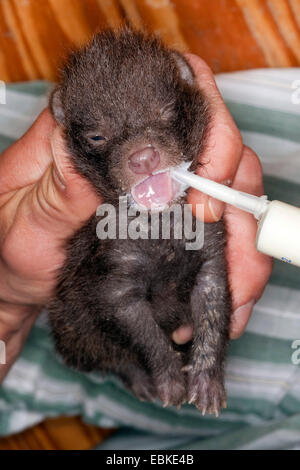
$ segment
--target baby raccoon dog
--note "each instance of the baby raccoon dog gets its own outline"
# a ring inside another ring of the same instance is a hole
[[[118,221],[120,195],[127,198],[129,208],[136,207],[150,219],[158,212],[160,218],[175,203],[184,205],[185,194],[170,176],[170,168],[191,160],[191,171],[195,170],[203,154],[209,119],[208,104],[197,86],[192,69],[181,54],[166,47],[155,37],[127,29],[116,32],[109,30],[98,33],[88,45],[71,55],[62,72],[60,82],[51,94],[50,105],[53,116],[62,128],[73,168],[89,181],[104,203],[113,205],[117,218],[116,237],[98,238],[96,231],[101,216],[94,215],[67,243],[67,259],[59,274],[55,296],[49,306],[50,318],[57,349],[68,365],[83,371],[97,370],[116,373],[136,396],[143,400],[160,399],[164,405],[180,405],[187,401],[204,412],[217,414],[226,401],[224,386],[224,359],[227,345],[231,304],[225,261],[225,231],[223,221],[204,225],[204,243],[201,249],[186,250],[187,239],[174,236],[174,218],[171,217],[171,236],[167,239],[160,233],[156,239],[120,237]],[[193,330],[192,340],[182,349],[172,342],[171,335],[178,327],[190,324]],[[127,224],[133,219],[129,214]]]

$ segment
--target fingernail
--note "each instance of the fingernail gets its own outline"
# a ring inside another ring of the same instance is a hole
[[[216,199],[210,197],[208,200],[208,206],[212,216],[215,221],[219,221],[221,219],[224,209],[224,203]]]
[[[251,313],[251,309],[252,310],[255,303],[255,299],[251,299],[250,301],[234,310],[233,315],[244,316],[246,316],[247,313]]]
[[[250,301],[234,310],[232,314],[231,321],[231,333],[230,335],[232,339],[238,338],[240,336],[247,324],[255,303],[256,301],[255,299],[251,299]],[[238,330],[235,326],[235,323],[239,324],[238,325]]]
[[[66,188],[66,184],[64,176],[61,169],[59,165],[59,161],[56,154],[57,148],[55,144],[59,134],[60,137],[60,131],[58,127],[56,127],[53,132],[52,137],[51,135],[50,142],[52,151],[53,161],[53,176],[56,182],[64,189]]]
[[[231,179],[228,179],[221,181],[221,184],[228,186],[231,186],[232,182],[232,181]]]

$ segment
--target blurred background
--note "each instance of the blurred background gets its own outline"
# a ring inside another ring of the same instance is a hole
[[[0,79],[7,81],[20,81],[41,78],[55,80],[59,65],[70,48],[82,45],[98,30],[107,26],[118,27],[125,23],[159,33],[166,43],[184,51],[191,51],[204,58],[216,73],[260,67],[286,67],[300,65],[300,0],[100,0],[0,0]]]
[[[114,28],[126,24],[158,33],[166,43],[182,51],[189,51],[197,54],[207,61],[215,73],[262,67],[291,67],[300,65],[300,0],[39,0],[0,0],[0,80],[11,82],[39,79],[56,80],[59,67],[70,49],[82,45],[99,29],[109,26]],[[95,445],[114,431],[104,430],[83,424],[80,418],[64,418],[49,420],[21,434],[0,440],[0,449],[88,449]]]

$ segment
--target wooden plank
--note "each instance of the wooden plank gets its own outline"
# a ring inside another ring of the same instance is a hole
[[[15,81],[41,78],[56,79],[59,65],[71,47],[76,47],[86,42],[92,34],[106,26],[118,27],[126,21],[139,29],[144,28],[158,33],[165,41],[181,50],[188,50],[202,56],[216,72],[271,66],[279,67],[300,65],[300,0],[209,0],[102,0],[1,0],[0,5],[0,80]]]
[[[5,438],[0,439],[0,450],[87,450],[94,447],[114,432],[112,429],[102,429],[83,423],[79,417],[60,417],[62,418],[49,419],[38,425],[21,433]]]

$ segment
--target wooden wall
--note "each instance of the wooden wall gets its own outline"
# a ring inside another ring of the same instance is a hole
[[[235,70],[269,66],[274,67],[295,66],[300,64],[300,0],[0,0],[0,80],[15,81],[39,78],[56,79],[58,66],[71,46],[81,46],[96,31],[106,26],[118,27],[126,22],[138,27],[157,31],[165,41],[181,50],[189,50],[202,56],[211,66],[215,72]]]

